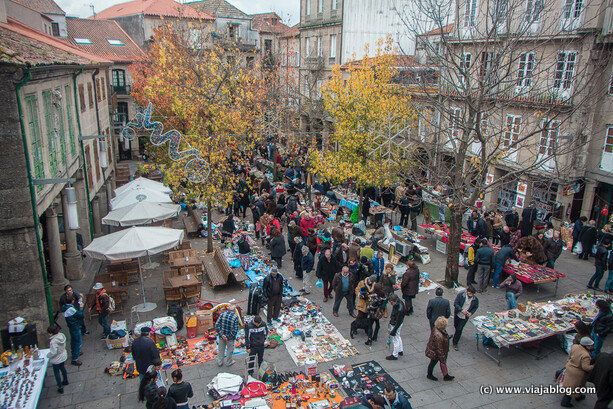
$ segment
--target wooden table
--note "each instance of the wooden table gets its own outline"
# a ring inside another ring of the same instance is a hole
[[[183,276],[173,277],[169,278],[168,281],[170,287],[177,288],[184,287],[197,284],[201,282],[193,275],[191,275],[189,280],[188,281],[187,276]]]
[[[170,261],[170,264],[171,268],[179,269],[180,268],[184,267],[201,265],[202,264],[200,258],[197,256],[190,256],[187,261],[185,258],[175,259]]]
[[[117,282],[115,286],[112,285],[112,282],[104,282],[102,283],[106,292],[116,300],[117,300],[118,296],[121,300],[122,294],[125,294],[127,299],[129,299],[129,287],[124,286],[122,287],[119,286]]]

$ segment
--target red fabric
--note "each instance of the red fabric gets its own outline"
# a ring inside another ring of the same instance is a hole
[[[266,385],[262,382],[254,381],[247,384],[243,390],[241,391],[241,395],[245,397],[251,397],[251,398],[264,396],[267,394],[267,390]]]

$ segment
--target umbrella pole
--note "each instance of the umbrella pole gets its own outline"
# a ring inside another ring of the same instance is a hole
[[[150,254],[148,254],[148,264],[144,265],[143,268],[148,269],[156,268],[159,267],[160,264],[158,263],[152,263],[150,256]]]
[[[146,300],[146,295],[145,291],[144,282],[140,260],[140,257],[138,257],[139,274],[141,283],[141,288],[143,299],[143,303],[138,305],[137,307],[137,311],[140,312],[149,312],[157,308],[157,304],[153,303],[147,303]]]

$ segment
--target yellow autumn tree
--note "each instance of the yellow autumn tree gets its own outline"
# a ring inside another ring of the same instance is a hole
[[[186,30],[168,24],[158,28],[146,60],[138,63],[132,68],[134,82],[132,94],[137,104],[145,106],[152,105],[151,121],[159,121],[164,128],[160,135],[150,137],[150,149],[155,162],[164,167],[165,181],[176,190],[184,191],[189,200],[196,199],[207,204],[209,216],[214,205],[222,205],[232,200],[233,189],[238,182],[238,177],[234,171],[234,165],[252,150],[259,136],[256,126],[264,98],[264,83],[258,69],[247,64],[245,56],[230,43],[212,45],[207,33],[193,26]],[[208,250],[212,252],[211,217],[208,217]],[[173,128],[178,133],[168,134]]]
[[[360,202],[359,211],[361,213],[363,189],[368,186],[382,186],[391,185],[402,179],[403,169],[411,165],[408,159],[408,149],[407,131],[415,117],[406,88],[396,84],[401,57],[394,55],[390,38],[384,43],[379,43],[376,56],[372,58],[366,56],[361,60],[348,63],[345,69],[337,65],[333,68],[331,77],[321,90],[324,106],[334,123],[334,131],[329,138],[329,146],[333,148],[321,151],[314,148],[310,149],[310,171],[336,184],[353,180],[360,192]]]

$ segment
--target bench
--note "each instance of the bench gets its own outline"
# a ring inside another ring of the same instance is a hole
[[[215,248],[213,255],[207,255],[203,262],[204,268],[209,280],[209,283],[213,288],[235,282],[240,283],[245,282],[248,278],[243,269],[239,267],[237,268],[232,268],[229,264],[223,252],[220,248]]]
[[[202,212],[197,209],[193,209],[192,206],[188,206],[187,211],[188,215],[183,217],[184,228],[188,236],[190,235],[194,236],[198,233],[198,229],[202,222]]]

